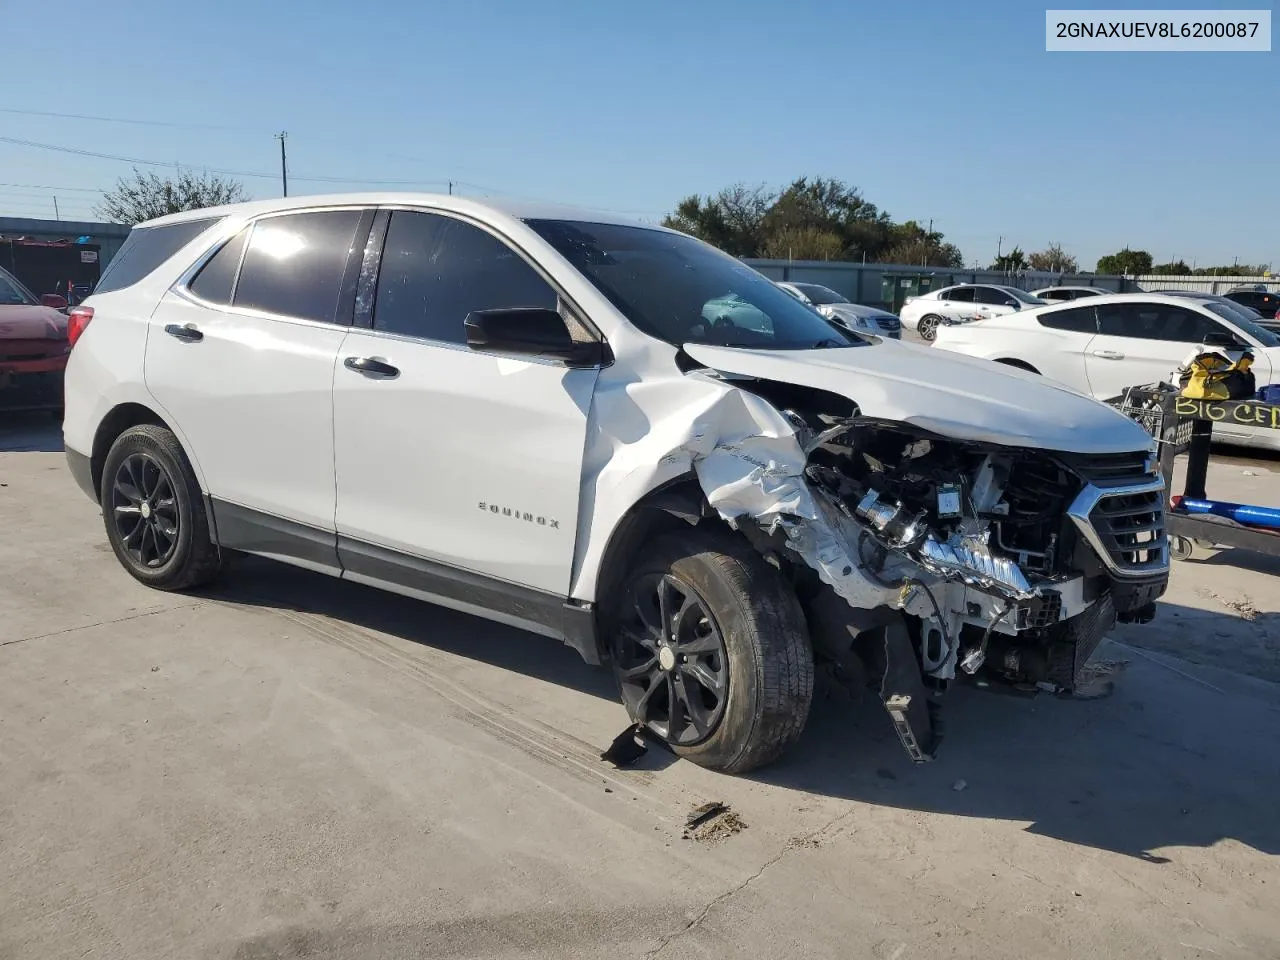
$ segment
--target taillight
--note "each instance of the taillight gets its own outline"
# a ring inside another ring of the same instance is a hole
[[[77,306],[70,310],[68,316],[68,347],[73,347],[84,332],[94,315],[93,307]]]
[[[1277,309],[1277,311],[1275,315],[1275,320],[1280,320],[1280,309]]]

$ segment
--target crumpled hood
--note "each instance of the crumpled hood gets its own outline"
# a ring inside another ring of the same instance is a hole
[[[787,351],[748,350],[700,344],[685,344],[684,351],[697,362],[723,373],[814,387],[851,398],[864,416],[901,423],[955,439],[1075,453],[1114,453],[1154,449],[1154,441],[1142,427],[1113,408],[1038,375],[996,363],[909,344],[888,341],[863,347]]]
[[[0,339],[66,339],[67,333],[68,317],[57,310],[49,307],[35,305],[5,306],[0,306]]]

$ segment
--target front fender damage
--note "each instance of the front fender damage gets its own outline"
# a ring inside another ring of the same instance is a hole
[[[908,754],[916,761],[932,759],[941,737],[933,691],[955,677],[957,666],[972,674],[982,666],[992,632],[1017,633],[1010,611],[1041,602],[1041,588],[1032,586],[1017,564],[991,547],[991,531],[979,516],[997,507],[1000,493],[989,456],[967,479],[942,487],[938,497],[964,497],[955,522],[938,523],[937,514],[912,508],[874,488],[841,489],[848,482],[815,462],[815,453],[834,463],[857,452],[846,440],[849,431],[892,432],[902,425],[869,423],[854,412],[835,415],[779,408],[754,391],[759,382],[740,382],[736,389],[711,372],[692,373],[726,387],[718,401],[704,408],[681,443],[669,450],[663,461],[687,461],[710,505],[724,521],[756,543],[781,544],[789,562],[799,561],[854,611],[878,611],[879,617],[852,617],[848,633],[859,639],[871,686],[876,689]],[[961,651],[961,634],[966,626],[979,628],[980,639]]]

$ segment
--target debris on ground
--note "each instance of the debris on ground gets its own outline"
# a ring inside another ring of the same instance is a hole
[[[1066,696],[1072,699],[1090,700],[1104,698],[1113,694],[1116,677],[1130,664],[1130,660],[1101,660],[1085,664],[1079,671],[1073,691]]]
[[[641,737],[641,724],[632,724],[616,737],[610,746],[600,755],[601,759],[612,763],[616,766],[622,767],[631,765],[647,754],[647,746]]]
[[[736,834],[747,828],[747,824],[725,803],[720,801],[712,801],[694,808],[687,816],[682,838],[694,840],[705,843],[716,843]]]
[[[955,781],[952,789],[957,792],[964,791],[967,787],[967,782],[963,779],[959,779]]]
[[[1247,596],[1237,600],[1231,600],[1219,597],[1219,600],[1226,606],[1235,612],[1243,619],[1250,622],[1258,620],[1259,612],[1250,599]]]
[[[787,844],[787,849],[815,849],[820,846],[820,842],[816,837],[808,836],[802,837],[792,837]]]

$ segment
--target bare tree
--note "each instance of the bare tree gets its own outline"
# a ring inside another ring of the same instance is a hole
[[[1078,272],[1079,266],[1077,259],[1063,250],[1060,244],[1052,243],[1044,250],[1031,253],[1028,257],[1028,264],[1032,270],[1069,274]]]
[[[97,215],[110,222],[135,224],[169,214],[242,201],[249,198],[239,182],[208,173],[181,170],[173,177],[161,177],[153,173],[142,173],[135,168],[131,178],[120,178],[113,189],[104,194],[103,201],[94,209]]]

